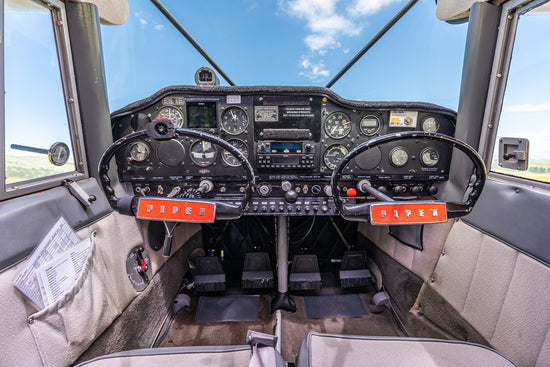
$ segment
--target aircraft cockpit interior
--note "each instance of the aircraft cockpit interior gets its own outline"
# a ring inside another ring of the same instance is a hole
[[[550,208],[550,128],[544,122],[549,110],[550,4],[547,0],[406,0],[253,1],[198,3],[163,0],[4,0],[2,23],[3,103],[0,136],[3,140],[0,201],[0,305],[2,366],[279,366],[550,366],[550,249],[546,233]]]

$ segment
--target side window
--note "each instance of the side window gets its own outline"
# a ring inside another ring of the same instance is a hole
[[[62,78],[62,69],[57,49],[56,35],[54,25],[58,23],[54,16],[55,6],[50,4],[49,6],[29,0],[4,0],[4,140],[4,190],[8,192],[46,179],[76,171],[66,100]]]
[[[543,6],[532,10],[519,16],[514,46],[498,129],[491,167],[492,171],[509,175],[545,182],[550,182],[550,87],[550,11],[550,7],[548,3]],[[529,140],[529,152],[528,169],[524,171],[503,168],[498,164],[499,150],[499,140],[504,137],[525,138]]]

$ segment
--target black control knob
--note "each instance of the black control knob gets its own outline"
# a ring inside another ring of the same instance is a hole
[[[297,212],[301,211],[302,207],[301,209],[301,206],[297,205],[299,206],[296,206],[296,211],[299,211]]]
[[[262,212],[266,212],[267,210],[268,209],[264,206],[262,206],[261,209]]]
[[[387,188],[384,186],[380,186],[376,189],[379,191],[383,193],[387,193]]]
[[[297,192],[293,190],[288,190],[290,191],[285,192],[284,196],[285,200],[289,203],[294,203],[296,202],[298,198],[298,194]]]
[[[305,147],[305,152],[311,152],[312,148],[311,144],[306,144]]]
[[[437,186],[434,185],[429,188],[429,193],[433,195],[435,195],[438,191],[438,190]]]
[[[284,207],[283,206],[279,206],[279,210],[280,212],[284,211]]]
[[[320,185],[313,185],[311,188],[311,193],[315,195],[318,195],[321,191],[322,190]]]
[[[401,185],[400,185],[393,187],[393,191],[396,193],[404,193],[406,191],[406,187]]]
[[[275,211],[275,207],[273,206],[271,206],[270,209],[271,212],[274,212]]]
[[[287,208],[288,212],[291,212],[293,208],[291,208],[293,207],[289,205]]]
[[[419,193],[423,190],[422,186],[414,186],[411,191],[412,191],[412,193],[416,195],[421,194]]]

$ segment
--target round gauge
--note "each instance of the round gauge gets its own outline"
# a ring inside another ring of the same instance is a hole
[[[436,132],[438,131],[440,126],[437,120],[433,117],[429,117],[425,119],[424,119],[422,123],[422,127],[423,131],[428,132]]]
[[[233,167],[237,167],[241,165],[237,158],[230,153],[226,150],[223,150],[222,155],[223,162],[224,162],[229,166]],[[230,144],[242,153],[247,157],[248,157],[248,148],[246,144],[246,143],[241,140],[237,139],[228,140],[229,145]]]
[[[324,126],[325,131],[327,135],[335,139],[339,139],[343,138],[347,136],[351,130],[351,121],[348,115],[342,112],[333,112],[325,119]]]
[[[323,160],[325,164],[329,169],[334,170],[338,164],[343,158],[344,156],[348,154],[348,150],[345,146],[340,144],[329,146],[323,155]]]
[[[395,147],[390,153],[390,160],[393,165],[397,167],[401,167],[405,165],[407,163],[408,159],[408,154],[404,147]]]
[[[132,162],[142,162],[146,160],[149,156],[150,154],[150,149],[149,147],[146,143],[139,141],[132,143],[129,147],[128,161]]]
[[[171,120],[176,128],[182,128],[184,124],[184,120],[183,115],[179,108],[172,106],[166,106],[161,108],[158,112],[156,116],[156,118],[167,118]]]
[[[222,129],[231,135],[236,135],[240,134],[244,132],[248,126],[248,116],[246,112],[240,107],[233,106],[225,109],[223,113],[222,112],[221,125]]]
[[[439,161],[439,153],[433,148],[429,147],[424,149],[421,153],[421,159],[422,163],[426,166],[431,167],[436,166]]]
[[[370,115],[362,118],[360,124],[360,130],[364,135],[371,136],[375,135],[378,131],[380,127],[380,120],[375,116]]]
[[[69,157],[69,149],[68,145],[62,142],[55,142],[50,148],[48,152],[48,156],[49,160],[53,165],[58,166],[62,166],[68,161]]]
[[[204,141],[197,141],[191,146],[190,153],[192,161],[197,165],[201,167],[206,167],[212,165],[216,161],[217,155],[217,151],[215,147],[210,142]]]

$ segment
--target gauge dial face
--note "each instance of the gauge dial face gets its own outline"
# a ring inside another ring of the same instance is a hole
[[[397,167],[401,167],[405,165],[408,161],[408,156],[409,158],[407,151],[402,147],[395,147],[390,153],[390,160],[393,165]]]
[[[68,161],[69,157],[69,149],[68,145],[62,142],[55,142],[50,148],[48,152],[48,157],[51,163],[56,166],[62,166]]]
[[[182,128],[184,125],[184,120],[182,112],[176,107],[172,106],[166,106],[161,108],[158,112],[156,116],[156,118],[167,118],[171,120],[174,124],[176,128]]]
[[[224,162],[229,166],[233,167],[237,167],[241,165],[237,158],[227,151],[223,149],[222,156],[223,162]],[[232,139],[227,141],[230,144],[242,153],[247,157],[248,157],[248,148],[246,144],[246,143],[241,140],[237,139]]]
[[[216,161],[217,155],[217,151],[215,147],[210,142],[204,141],[197,141],[191,146],[190,153],[192,161],[197,165],[201,167],[206,167],[212,165]]]
[[[351,121],[348,115],[342,112],[333,112],[325,119],[324,126],[325,131],[327,135],[335,139],[341,139],[345,137],[350,133],[351,129]]]
[[[344,156],[348,154],[348,150],[345,146],[340,144],[330,146],[323,154],[323,159],[325,164],[329,169],[334,170],[338,164],[343,158]]]
[[[378,131],[380,127],[380,120],[375,116],[370,115],[362,118],[360,124],[360,130],[364,135],[371,136],[375,135]]]
[[[421,153],[421,159],[422,163],[426,166],[431,167],[436,166],[439,161],[439,153],[433,148],[429,147],[424,149]]]
[[[129,148],[129,152],[128,161],[133,162],[142,162],[144,161],[149,157],[150,153],[150,149],[148,145],[146,143],[138,141],[131,144]]]
[[[429,117],[425,119],[424,119],[422,123],[422,127],[423,131],[428,132],[436,132],[438,131],[440,126],[437,120],[433,117]]]
[[[246,112],[240,107],[233,106],[225,109],[222,115],[221,128],[226,132],[231,135],[236,135],[240,134],[244,132],[248,126],[248,116]]]

